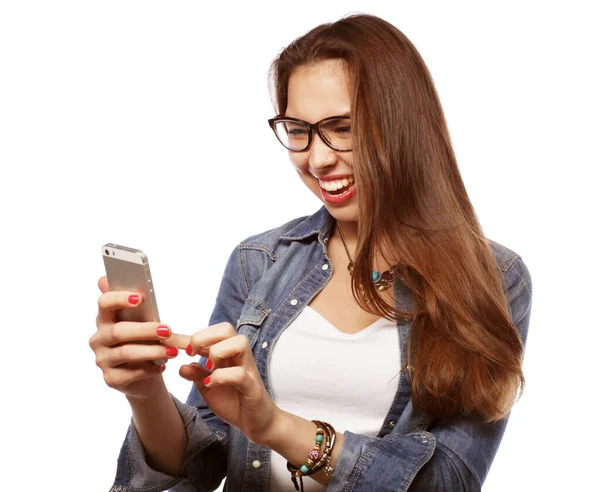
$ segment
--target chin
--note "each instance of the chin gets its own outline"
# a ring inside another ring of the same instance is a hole
[[[354,203],[343,207],[335,206],[324,201],[324,204],[330,213],[337,221],[342,222],[358,222],[358,206]]]

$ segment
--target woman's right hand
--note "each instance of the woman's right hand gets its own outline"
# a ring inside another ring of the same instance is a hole
[[[144,300],[135,292],[118,291],[109,291],[106,276],[99,279],[98,285],[102,293],[98,300],[98,314],[96,319],[97,331],[90,339],[89,344],[96,356],[96,364],[102,371],[106,384],[130,397],[150,397],[159,386],[164,384],[161,375],[165,367],[154,364],[152,360],[170,359],[177,356],[178,350],[176,345],[186,347],[189,337],[173,334],[168,326],[155,322],[132,322],[126,321],[116,322],[116,311],[122,308],[138,307]],[[160,343],[146,343],[147,341],[164,342]]]

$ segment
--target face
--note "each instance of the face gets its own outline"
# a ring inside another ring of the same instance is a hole
[[[358,221],[358,211],[356,189],[354,183],[352,151],[346,152],[339,152],[328,147],[315,131],[311,147],[305,152],[289,152],[290,159],[303,182],[325,205],[333,217],[341,222]],[[348,80],[343,63],[338,60],[327,60],[314,65],[301,67],[292,73],[288,87],[288,102],[285,116],[295,118],[314,123],[331,116],[350,115],[350,98]]]

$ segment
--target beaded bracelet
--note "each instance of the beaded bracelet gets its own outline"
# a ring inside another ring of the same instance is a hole
[[[287,468],[291,473],[291,479],[294,484],[296,490],[304,491],[302,477],[311,475],[318,472],[322,469],[327,476],[331,476],[334,470],[330,465],[331,453],[335,443],[336,434],[334,429],[329,423],[313,420],[311,421],[317,425],[315,440],[315,446],[309,451],[308,455],[307,464],[297,468],[288,461]],[[322,454],[320,452],[323,442],[325,442],[325,448]],[[300,478],[300,488],[298,487],[297,478]]]
[[[335,428],[326,422],[315,421],[319,426],[326,428],[328,432],[327,439],[326,449],[321,458],[314,466],[311,470],[310,475],[322,469],[327,476],[331,476],[333,474],[334,468],[330,466],[331,453],[335,444],[336,436]]]
[[[297,469],[293,464],[288,461],[287,464],[287,468],[291,473],[291,479],[294,484],[296,490],[304,490],[303,487],[302,476],[309,473],[315,461],[321,457],[320,450],[321,446],[324,441],[324,431],[316,421],[311,421],[317,425],[317,429],[315,439],[315,445],[308,453],[307,465],[304,465]],[[300,478],[301,489],[298,487],[297,478]]]

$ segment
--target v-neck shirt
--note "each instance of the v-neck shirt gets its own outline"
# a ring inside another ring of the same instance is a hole
[[[377,436],[392,405],[398,386],[400,366],[398,331],[395,322],[382,318],[354,334],[344,333],[313,308],[307,305],[282,333],[274,345],[269,367],[271,384],[275,403],[284,410],[310,420],[316,419],[328,422],[341,434],[346,430],[370,436]],[[293,486],[283,457],[272,451],[269,485],[269,491],[286,490]],[[304,481],[305,492],[326,490],[326,489],[308,476]]]

